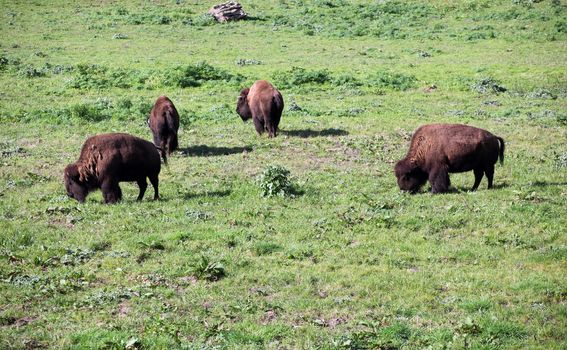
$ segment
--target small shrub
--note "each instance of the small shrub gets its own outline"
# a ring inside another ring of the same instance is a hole
[[[215,18],[212,15],[208,14],[204,14],[188,19],[184,19],[183,24],[192,26],[196,26],[200,27],[209,26],[215,25],[217,22]]]
[[[178,67],[169,72],[166,73],[166,77],[163,85],[166,86],[172,84],[176,85],[182,88],[191,87],[197,87],[208,81],[224,81],[226,82],[235,81],[239,82],[243,80],[243,77],[239,75],[233,75],[224,70],[212,66],[205,62],[200,62],[194,65],[190,65],[183,67]]]
[[[212,261],[206,256],[202,255],[197,263],[194,265],[192,273],[199,279],[204,279],[210,281],[216,281],[227,275],[224,265],[219,261]]]
[[[303,68],[299,67],[293,67],[287,71],[279,71],[274,73],[272,77],[277,86],[284,88],[289,88],[294,87],[299,85],[310,84],[322,84],[327,83],[331,81],[330,73],[326,70],[307,70]]]
[[[72,118],[75,119],[91,122],[97,122],[105,120],[110,119],[112,115],[109,109],[103,107],[99,104],[87,103],[80,103],[72,105],[69,109],[69,112]]]
[[[74,77],[70,83],[71,87],[78,89],[101,88],[107,87],[108,83],[108,79],[106,77],[107,68],[97,65],[80,64],[76,66],[75,73]]]
[[[6,69],[10,63],[10,60],[6,57],[3,55],[1,56],[0,57],[0,71],[2,71]]]
[[[362,84],[359,80],[350,74],[345,73],[333,78],[332,81],[333,85],[340,86],[349,86],[347,87],[361,86]]]
[[[30,65],[25,65],[18,70],[18,75],[28,78],[42,77],[46,76],[47,72],[47,70],[43,68],[37,68]]]
[[[489,93],[498,93],[508,91],[499,81],[495,79],[490,77],[486,77],[479,80],[472,85],[471,88],[474,91],[482,94]]]
[[[259,176],[258,181],[263,197],[283,196],[292,195],[292,184],[290,180],[290,171],[282,166],[276,165],[270,165],[265,169],[263,173]]]
[[[370,85],[375,87],[395,90],[400,91],[404,91],[415,87],[417,80],[413,75],[407,75],[399,73],[395,73],[387,71],[380,71],[375,74],[370,76],[368,80]]]

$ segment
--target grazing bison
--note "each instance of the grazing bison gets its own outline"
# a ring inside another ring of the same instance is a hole
[[[79,159],[74,163],[68,165],[64,171],[64,180],[67,193],[69,197],[74,198],[80,202],[84,202],[88,193],[98,188],[102,190],[105,203],[114,203],[121,200],[122,193],[118,182],[131,181],[136,181],[139,187],[139,194],[137,200],[142,200],[147,186],[146,177],[149,179],[154,189],[154,199],[158,199],[158,177],[161,165],[160,156],[156,148],[151,142],[124,133],[111,133],[98,135],[88,138],[83,145]]]
[[[178,141],[177,134],[179,127],[179,115],[172,101],[167,96],[160,96],[156,101],[154,107],[152,108],[148,123],[153,135],[154,144],[160,148],[160,152],[165,163],[167,164],[167,155],[169,155],[178,148]]]
[[[241,117],[244,122],[252,117],[257,133],[262,134],[264,130],[267,130],[270,138],[277,136],[277,131],[284,105],[283,97],[279,91],[268,82],[264,80],[259,80],[254,83],[251,88],[246,88],[242,90],[238,98],[236,111]]]
[[[396,164],[395,171],[399,188],[406,191],[415,192],[428,180],[432,186],[431,193],[438,193],[446,191],[450,185],[449,173],[457,173],[473,170],[475,177],[475,181],[471,191],[477,190],[484,173],[488,180],[488,188],[492,188],[493,182],[494,166],[498,158],[503,162],[505,145],[503,139],[492,134],[485,130],[470,126],[457,124],[432,124],[423,126],[417,129],[412,138],[410,148],[405,158]]]

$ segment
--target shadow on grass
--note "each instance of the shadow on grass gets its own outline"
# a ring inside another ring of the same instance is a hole
[[[492,185],[494,186],[490,189],[487,188],[487,184],[485,184],[481,183],[479,187],[478,187],[476,191],[472,191],[472,185],[468,187],[464,186],[460,187],[456,187],[452,186],[450,188],[446,193],[452,193],[469,192],[488,191],[492,190],[496,190],[510,187],[509,183],[503,182],[501,183],[497,183]]]
[[[509,183],[503,182],[504,183],[493,184],[493,188],[489,189],[485,185],[483,188],[482,184],[478,187],[476,191],[471,191],[472,185],[467,187],[468,186],[458,186],[460,187],[450,186],[447,191],[441,193],[437,193],[436,195],[451,194],[455,194],[471,192],[486,191],[496,190],[510,187]],[[431,193],[431,187],[427,187],[419,190],[409,194],[415,195]],[[562,185],[562,183],[555,183],[549,185]],[[548,186],[544,184],[543,186]]]
[[[206,191],[199,193],[186,193],[182,195],[183,199],[187,200],[199,197],[224,197],[229,196],[232,192],[233,191],[229,189],[227,190],[207,191]]]
[[[346,131],[341,129],[329,128],[330,129],[316,130],[309,129],[297,130],[281,130],[280,133],[286,135],[295,137],[306,138],[316,137],[337,136],[344,136],[350,134]]]
[[[540,181],[536,181],[532,183],[531,182],[531,186],[538,187],[560,186],[567,186],[567,182],[554,182]]]
[[[213,147],[205,145],[197,145],[180,149],[183,156],[200,156],[204,157],[209,156],[216,156],[236,154],[245,152],[251,152],[253,148],[248,146],[244,147]]]

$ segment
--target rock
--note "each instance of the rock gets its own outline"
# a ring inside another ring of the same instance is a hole
[[[242,10],[242,6],[238,3],[234,1],[228,1],[228,2],[216,5],[211,8],[208,13],[214,17],[218,22],[224,22],[246,18],[247,14]]]

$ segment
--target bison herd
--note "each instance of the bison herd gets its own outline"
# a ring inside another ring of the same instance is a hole
[[[151,111],[147,123],[153,134],[153,143],[131,135],[122,133],[101,134],[88,138],[84,143],[78,160],[64,168],[64,182],[68,196],[83,203],[89,192],[101,188],[105,203],[114,203],[121,200],[122,194],[119,182],[136,182],[139,187],[138,201],[142,200],[147,187],[146,177],[154,187],[154,200],[159,199],[158,178],[161,167],[160,155],[166,165],[168,156],[178,148],[179,115],[172,101],[167,96],[160,96]],[[413,135],[407,155],[395,165],[394,171],[400,190],[416,193],[428,180],[433,194],[447,191],[450,185],[449,173],[473,171],[475,179],[472,191],[477,189],[483,176],[486,175],[489,189],[493,184],[494,166],[498,159],[503,162],[505,145],[503,139],[485,130],[466,125],[454,124],[432,124],[419,127]],[[264,80],[258,80],[249,88],[242,89],[237,100],[236,112],[245,121],[252,118],[257,134],[267,131],[270,138],[277,136],[278,127],[284,107],[282,94],[271,84]]]

